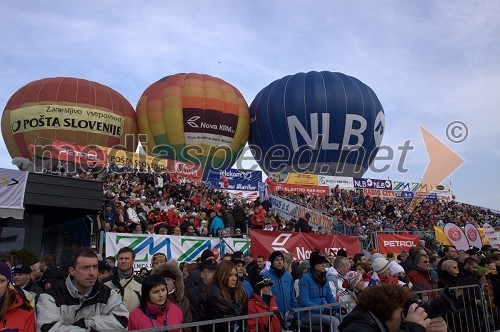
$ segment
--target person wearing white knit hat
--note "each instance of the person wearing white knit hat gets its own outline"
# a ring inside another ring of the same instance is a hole
[[[373,271],[367,275],[371,277],[367,287],[376,286],[382,284],[399,284],[398,279],[390,276],[390,263],[387,259],[382,257],[374,258],[372,266]]]
[[[390,264],[390,275],[397,278],[406,276],[405,275],[405,272],[403,267],[401,265],[394,261],[391,261]]]

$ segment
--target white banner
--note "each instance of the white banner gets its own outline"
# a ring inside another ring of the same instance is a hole
[[[232,253],[235,251],[242,251],[245,256],[250,251],[250,239],[242,238],[225,238],[221,239],[217,238],[193,237],[164,235],[138,234],[118,233],[106,232],[106,257],[111,256],[116,256],[119,250],[124,247],[129,247],[133,249],[136,254],[134,270],[138,271],[141,267],[152,268],[151,261],[151,257],[156,253],[164,253],[169,260],[173,258],[180,262],[195,262],[205,249],[209,249],[213,251],[216,259],[218,259],[226,253]]]
[[[353,177],[330,176],[318,175],[318,184],[321,186],[327,186],[332,189],[333,187],[334,189],[337,185],[342,189],[353,189],[354,187]]]
[[[486,237],[489,241],[491,246],[494,248],[500,249],[500,236],[499,232],[496,232],[494,228],[489,224],[485,223],[483,226],[483,230]]]
[[[272,206],[273,211],[278,213],[280,215],[286,220],[290,220],[292,218],[296,218],[303,217],[306,213],[310,213],[311,217],[308,224],[315,228],[322,227],[327,231],[331,231],[333,226],[333,219],[313,210],[309,209],[300,205],[290,201],[279,197],[274,195],[269,195],[268,199]]]
[[[0,217],[5,218],[12,217],[16,219],[23,219],[24,215],[24,197],[28,175],[28,172],[24,171],[4,169],[0,169]]]

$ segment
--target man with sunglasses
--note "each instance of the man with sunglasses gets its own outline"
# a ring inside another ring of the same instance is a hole
[[[438,288],[437,281],[432,279],[431,274],[431,266],[429,256],[424,254],[420,254],[415,257],[414,262],[414,267],[406,276],[406,281],[412,283],[414,292],[415,291],[430,290]]]

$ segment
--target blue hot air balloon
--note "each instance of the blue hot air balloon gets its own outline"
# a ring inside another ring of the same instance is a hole
[[[320,72],[313,71],[286,76],[273,82],[258,93],[250,107],[251,126],[249,142],[254,157],[264,171],[268,174],[278,172],[292,172],[361,177],[374,159],[382,140],[385,128],[385,115],[381,104],[376,95],[370,87],[355,78],[341,73],[324,71]]]

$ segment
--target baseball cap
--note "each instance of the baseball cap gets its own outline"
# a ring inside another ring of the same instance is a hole
[[[16,274],[14,273],[28,274],[33,272],[30,265],[29,265],[25,263],[21,263],[16,265],[12,268],[12,273]]]

